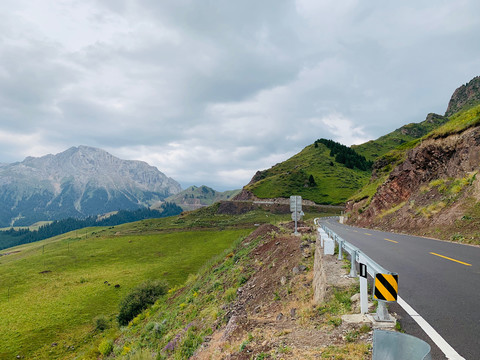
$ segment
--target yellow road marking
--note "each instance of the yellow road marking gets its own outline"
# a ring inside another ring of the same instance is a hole
[[[390,239],[384,238],[384,240],[394,243],[398,243],[399,242]]]
[[[359,232],[356,230],[352,230],[357,233]]]
[[[446,259],[462,264],[468,266],[472,266],[471,264],[460,261],[452,258],[448,257],[432,252],[430,252],[430,254]]]
[[[366,235],[372,236],[372,234],[368,233],[363,233]]]

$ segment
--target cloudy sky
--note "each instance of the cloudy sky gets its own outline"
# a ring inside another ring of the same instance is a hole
[[[407,123],[423,121],[429,111],[443,114],[454,89],[480,74],[480,4],[479,0],[386,2],[379,0],[249,0],[235,1],[213,0],[1,0],[0,5],[0,163],[22,161],[25,157],[57,153],[77,144],[100,147],[121,158],[145,160],[185,186],[206,184],[220,190],[239,188],[248,182],[256,170],[267,168],[288,158],[318,138],[330,138],[348,145],[374,139]]]

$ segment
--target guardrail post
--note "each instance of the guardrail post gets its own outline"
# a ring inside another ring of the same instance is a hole
[[[374,317],[374,319],[378,321],[391,322],[393,321],[388,312],[387,305],[386,307],[386,302],[381,300],[378,300],[378,304],[376,312],[376,314]]]
[[[335,235],[336,240],[338,243],[339,248],[338,255],[338,260],[342,260],[342,252],[343,242],[342,240],[338,240],[338,239]]]
[[[359,275],[360,289],[360,296],[361,314],[367,314],[368,312],[368,285],[367,276],[368,278],[367,262],[365,258],[361,252],[360,251],[359,257],[360,277]]]
[[[356,264],[356,257],[357,251],[353,250],[350,254],[351,260],[350,258],[351,262],[350,277],[355,278],[353,277],[357,277]]]

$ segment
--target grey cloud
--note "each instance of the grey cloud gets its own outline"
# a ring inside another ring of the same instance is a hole
[[[144,159],[184,184],[203,183],[221,188],[243,186],[257,169],[266,168],[299,151],[317,138],[325,137],[348,142],[378,137],[408,122],[423,120],[429,111],[443,112],[453,89],[478,74],[480,58],[477,35],[480,31],[479,4],[473,0],[454,5],[429,1],[396,4],[379,1],[350,1],[282,0],[229,2],[209,0],[142,1],[118,0],[81,2],[82,12],[72,6],[66,17],[48,18],[56,14],[41,13],[33,24],[15,18],[31,1],[1,4],[0,46],[0,140],[16,133],[26,135],[17,144],[0,144],[0,162],[18,161],[18,154],[39,156],[44,151],[60,151],[73,145],[86,144],[105,148],[117,156]],[[75,35],[58,34],[42,24],[57,20],[58,26],[76,19]],[[68,1],[61,4],[61,12],[69,11]],[[343,124],[343,131],[330,124]]]

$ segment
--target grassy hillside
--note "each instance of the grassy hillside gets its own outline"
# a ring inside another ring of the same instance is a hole
[[[375,194],[378,187],[382,185],[396,165],[404,161],[406,152],[414,148],[424,140],[429,139],[441,138],[464,131],[469,128],[480,124],[480,105],[478,105],[458,112],[450,117],[447,122],[433,129],[428,133],[421,137],[404,143],[384,154],[378,161],[377,165],[381,165],[376,169],[376,177],[371,179],[367,184],[358,191],[349,199],[356,202],[367,198],[367,207],[371,199]]]
[[[316,145],[309,145],[300,152],[289,159],[257,174],[249,185],[244,188],[251,191],[256,197],[263,198],[288,197],[292,195],[300,195],[304,198],[322,204],[342,204],[356,191],[368,182],[370,171],[363,171],[356,169],[351,169],[342,164],[337,163],[327,147],[321,143]]]
[[[370,141],[360,145],[353,145],[352,147],[355,151],[364,156],[369,160],[375,160],[380,157],[403,144],[422,137],[429,133],[433,130],[441,126],[447,122],[449,119],[443,116],[431,113],[427,117],[423,122],[417,123],[412,123],[404,126],[394,131],[375,140]]]
[[[442,126],[436,129],[430,133],[427,137],[436,138],[445,137],[453,134],[462,132],[467,129],[474,126],[478,126],[480,123],[480,105],[475,105],[477,106],[469,107],[462,111],[458,112],[451,116],[449,121]]]
[[[176,217],[148,220],[111,227],[96,227],[79,230],[38,242],[4,250],[0,257],[0,306],[2,310],[2,321],[0,325],[0,358],[13,358],[19,355],[26,358],[53,359],[66,359],[73,358],[98,345],[98,341],[104,336],[119,331],[116,321],[119,301],[135,286],[147,279],[165,279],[171,288],[184,283],[188,276],[195,273],[210,259],[232,246],[234,242],[250,233],[256,224],[287,220],[289,215],[273,215],[269,212],[257,210],[239,215],[218,214],[218,204]],[[111,329],[101,334],[95,330],[94,319],[103,315]]]
[[[352,169],[343,164],[338,163],[327,148],[322,143],[316,142],[316,145],[308,146],[295,156],[267,170],[259,172],[245,188],[260,198],[288,197],[295,194],[301,195],[305,199],[324,204],[342,204],[360,189],[367,185],[371,174],[370,170],[361,170],[357,167]],[[364,157],[369,161],[374,161],[396,149],[402,149],[438,128],[447,122],[448,118],[435,114],[429,114],[424,122],[408,124],[380,138],[360,145],[355,145],[351,147],[355,152]],[[311,185],[310,176],[314,179],[315,185]]]
[[[365,339],[371,330],[369,326],[352,325],[342,322],[341,315],[355,311],[351,296],[358,291],[357,280],[344,280],[345,269],[334,259],[330,259],[329,273],[324,281],[329,284],[325,301],[315,306],[312,302],[313,295],[312,282],[314,263],[311,252],[315,235],[306,231],[301,237],[291,235],[291,229],[280,226],[264,225],[259,227],[245,239],[237,242],[229,249],[210,262],[194,276],[190,276],[184,285],[169,292],[166,296],[161,298],[149,309],[139,315],[115,337],[105,336],[105,340],[113,344],[109,358],[124,359],[187,359],[194,354],[196,359],[366,359],[371,357],[371,347]],[[292,267],[303,265],[305,269],[301,274],[292,274]]]
[[[199,187],[192,186],[184,190],[177,194],[168,197],[165,201],[174,203],[181,207],[186,211],[194,210],[204,206],[212,205],[215,202],[223,200],[229,200],[241,191],[239,190],[234,190],[222,192],[219,192],[209,187],[203,185]]]

